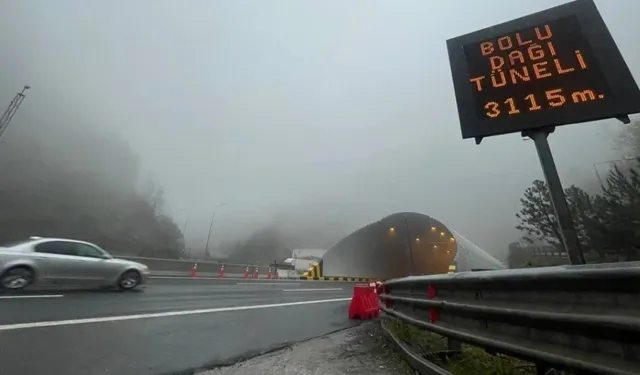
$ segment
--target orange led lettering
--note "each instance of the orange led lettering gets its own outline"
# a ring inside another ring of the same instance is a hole
[[[530,105],[529,110],[532,111],[539,110],[542,108],[541,106],[537,104],[535,97],[533,94],[529,94],[524,98],[530,102]]]
[[[504,60],[502,57],[498,56],[491,56],[489,60],[490,60],[490,64],[491,68],[492,71],[497,70],[502,68],[504,64]]]
[[[536,35],[539,40],[544,40],[548,39],[552,37],[552,33],[549,25],[545,25],[544,27],[545,35],[542,35],[540,28],[536,27],[535,30]]]
[[[510,66],[515,66],[516,64],[516,60],[519,60],[519,63],[524,64],[525,62],[523,54],[521,51],[516,50],[509,53],[509,58]]]
[[[495,102],[492,101],[487,103],[484,107],[487,111],[488,112],[485,112],[488,117],[494,118],[499,116],[500,115],[499,104]]]
[[[537,44],[533,44],[527,49],[530,59],[534,61],[536,60],[543,59],[545,56],[544,50],[542,49],[541,45]]]
[[[596,99],[595,94],[592,90],[586,89],[588,90],[579,91],[572,93],[572,99],[574,103],[584,102],[588,100],[594,100]]]
[[[545,92],[547,99],[549,103],[552,107],[558,107],[563,106],[566,100],[565,97],[561,94],[562,90],[562,89],[559,88],[557,89],[550,90]]]
[[[561,65],[560,60],[556,58],[554,61],[555,66],[559,74],[565,74],[574,71],[575,69],[571,67],[567,68],[563,68]]]
[[[507,98],[509,99],[505,100],[505,104],[509,105],[510,110],[509,111],[508,113],[511,115],[520,113],[515,104],[515,102],[513,98]]]
[[[498,87],[502,87],[506,85],[506,78],[504,72],[503,73],[501,69],[496,72],[492,72],[491,77],[491,79],[493,87],[497,88]]]
[[[509,36],[505,36],[498,39],[498,45],[501,51],[502,50],[506,50],[511,49],[513,45],[510,37]]]
[[[481,83],[485,76],[481,76],[479,77],[478,77],[470,79],[470,82],[475,83],[477,91],[479,92],[482,91],[482,87]]]
[[[527,67],[523,65],[522,70],[522,74],[519,72],[517,68],[513,68],[509,70],[511,78],[511,80],[513,84],[517,84],[518,83],[518,79],[523,82],[526,82],[530,80],[530,78]]]
[[[548,42],[547,45],[549,49],[552,56],[556,56],[556,52],[552,42]]]
[[[532,43],[532,40],[527,40],[523,41],[521,36],[520,33],[516,33],[516,39],[519,46],[522,46],[527,44]]]
[[[587,66],[584,60],[580,51],[578,50],[576,50],[575,53],[579,63],[582,69],[586,69],[587,67]]]
[[[489,55],[494,52],[493,42],[484,42],[480,44],[481,51],[483,56]]]
[[[542,62],[534,64],[533,63],[533,68],[536,78],[539,79],[545,78],[551,76],[551,73],[547,72],[546,69],[547,62],[545,61],[546,62]]]

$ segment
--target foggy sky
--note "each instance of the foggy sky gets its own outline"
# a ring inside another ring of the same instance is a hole
[[[346,1],[144,0],[134,1],[4,0],[0,14],[0,44],[1,50],[0,105],[4,106],[25,83],[34,86],[6,136],[22,127],[52,131],[63,137],[72,137],[77,128],[94,128],[124,136],[138,155],[147,175],[164,188],[169,211],[181,227],[188,216],[187,238],[189,246],[203,246],[213,207],[225,201],[228,205],[217,210],[212,242],[217,244],[274,219],[305,232],[342,227],[345,234],[393,212],[416,211],[433,215],[491,253],[501,257],[508,242],[518,238],[513,215],[524,189],[542,174],[532,142],[524,142],[518,134],[486,139],[477,147],[472,140],[461,139],[445,43],[446,39],[563,3],[559,0]],[[550,141],[564,185],[594,179],[593,163],[614,158],[612,141],[622,126],[614,120],[559,128]],[[595,1],[636,78],[640,68],[638,45],[640,1]]]

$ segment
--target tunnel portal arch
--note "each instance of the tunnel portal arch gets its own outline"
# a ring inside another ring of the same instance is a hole
[[[422,275],[447,273],[451,265],[455,264],[457,271],[463,271],[483,269],[499,269],[506,268],[503,264],[476,245],[438,220],[425,214],[410,212],[403,212],[390,215],[357,230],[341,240],[323,256],[321,268],[323,276],[370,278],[393,278],[411,275]]]

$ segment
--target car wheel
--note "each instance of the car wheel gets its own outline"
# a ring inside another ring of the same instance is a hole
[[[22,290],[31,284],[34,280],[34,273],[31,269],[24,267],[15,267],[5,272],[0,278],[0,289],[3,290],[19,291]]]
[[[123,273],[120,278],[118,282],[118,288],[122,290],[131,290],[135,288],[140,284],[141,278],[140,273],[134,270],[130,270]]]

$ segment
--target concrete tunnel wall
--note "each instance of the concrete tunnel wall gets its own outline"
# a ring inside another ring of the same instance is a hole
[[[438,220],[424,214],[407,212],[393,214],[362,228],[341,240],[326,253],[322,260],[322,276],[377,278],[394,278],[412,275],[422,275],[447,273],[450,265],[455,263],[458,271],[466,271],[476,269],[499,269],[506,268],[503,264],[467,239]]]

